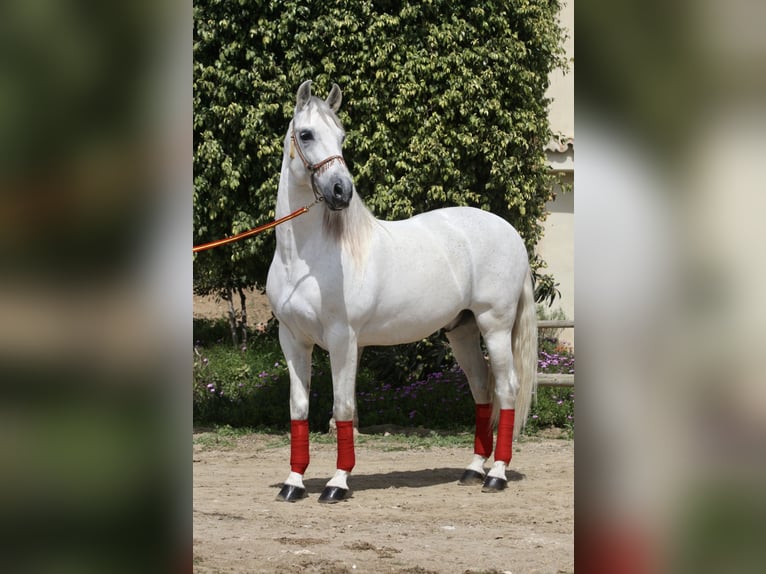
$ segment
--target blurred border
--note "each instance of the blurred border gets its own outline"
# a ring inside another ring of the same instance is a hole
[[[3,5],[0,26],[0,367],[2,371],[0,505],[7,551],[0,560],[3,572],[191,571],[191,514],[190,409],[188,345],[191,325],[191,3],[142,1],[108,3],[12,0]],[[758,171],[764,154],[766,45],[764,3],[753,0],[657,2],[582,0],[576,6],[576,95],[577,163],[576,290],[578,327],[578,451],[576,469],[576,561],[584,572],[757,572],[766,564],[764,474],[766,398],[759,367],[764,314],[764,191]]]
[[[580,0],[576,6],[577,41],[576,118],[578,163],[576,175],[576,301],[578,322],[578,441],[576,469],[576,563],[584,572],[760,572],[766,556],[762,542],[766,513],[766,497],[763,492],[766,446],[766,392],[759,353],[765,316],[761,290],[766,274],[766,260],[759,251],[765,237],[766,192],[759,171],[764,156],[766,39],[761,30],[766,4],[752,0],[725,1],[615,2]]]
[[[11,0],[0,9],[0,362],[3,399],[0,408],[0,508],[5,536],[0,568],[6,572],[116,572],[191,571],[191,396],[188,390],[191,362],[187,360],[192,318],[191,267],[192,184],[191,3],[147,0],[108,2]]]

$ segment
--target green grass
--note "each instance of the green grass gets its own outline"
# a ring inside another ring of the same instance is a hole
[[[388,435],[361,435],[357,443],[379,448],[385,451],[391,451],[456,447],[473,446],[474,435],[472,429],[463,431],[457,432],[447,432],[427,431],[421,434],[411,433],[392,433]]]
[[[394,429],[387,435],[382,433],[368,434],[363,427],[362,432],[355,440],[356,445],[388,452],[420,450],[428,450],[438,448],[472,448],[474,437],[472,428],[467,428],[461,431],[438,431],[422,429]],[[245,427],[238,428],[227,425],[220,425],[197,430],[194,436],[193,444],[208,450],[228,450],[237,447],[240,441],[254,438],[259,441],[260,448],[271,449],[289,446],[290,440],[288,432],[277,432],[273,429]],[[319,444],[336,445],[336,439],[332,434],[313,432],[310,435],[310,444]],[[542,439],[536,435],[522,437],[517,441],[522,444],[529,441],[534,442]],[[558,438],[565,438],[563,431]]]
[[[237,439],[259,432],[264,432],[250,427],[240,427],[236,428],[229,425],[216,425],[209,428],[201,428],[196,430],[193,440],[193,444],[202,446],[208,448],[231,448],[236,446]]]
[[[415,433],[410,429],[392,429],[393,432],[386,434],[377,431],[373,434],[366,434],[364,427],[354,443],[358,446],[365,446],[386,451],[404,451],[421,449],[426,450],[434,448],[469,447],[473,446],[473,430],[437,432],[418,428]],[[263,448],[267,449],[284,447],[290,444],[288,432],[277,432],[273,429],[267,429],[247,427],[233,427],[229,425],[216,425],[198,429],[194,436],[193,443],[206,449],[226,450],[236,447],[240,439],[256,437],[264,439]],[[310,437],[311,444],[336,444],[336,437],[327,433],[311,432]]]

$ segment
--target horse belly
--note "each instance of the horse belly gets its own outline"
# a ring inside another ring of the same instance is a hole
[[[360,346],[394,345],[414,342],[422,339],[441,329],[455,318],[461,311],[459,304],[451,307],[447,313],[431,314],[424,316],[418,313],[416,309],[403,309],[397,314],[386,317],[374,317],[361,328],[358,338]]]

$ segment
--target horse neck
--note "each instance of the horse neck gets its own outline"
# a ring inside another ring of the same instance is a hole
[[[276,228],[277,249],[291,253],[298,251],[309,241],[314,241],[322,234],[322,214],[323,210],[320,205],[315,205],[310,211]],[[275,212],[276,218],[282,218],[304,207],[309,206],[314,202],[314,197],[309,183],[297,181],[291,173],[288,165],[289,159],[286,154],[282,166],[278,188],[277,201]]]
[[[373,229],[377,221],[354,190],[350,206],[342,212],[330,212],[322,205],[316,205],[315,208],[277,228],[277,250],[286,258],[299,256],[304,247],[310,242],[314,245],[333,245],[349,254],[357,266],[361,266],[366,254]],[[310,206],[315,201],[309,178],[297,179],[290,170],[289,135],[284,139],[283,156],[275,214],[278,219],[306,206]]]

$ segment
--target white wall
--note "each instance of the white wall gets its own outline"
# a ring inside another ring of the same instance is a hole
[[[574,294],[574,187],[571,191],[563,192],[557,187],[555,200],[548,203],[547,207],[549,214],[547,219],[544,223],[544,236],[538,244],[536,251],[549,266],[543,272],[552,274],[555,281],[559,283],[558,288],[562,295],[554,303],[552,309],[562,308],[568,319],[575,319]],[[561,340],[574,345],[574,332],[571,328],[562,332]],[[564,183],[572,185],[573,181],[573,175],[570,171],[564,177]]]
[[[549,214],[544,224],[544,235],[537,247],[537,252],[549,266],[543,272],[552,274],[561,294],[551,309],[561,308],[568,319],[575,319],[574,298],[574,131],[574,0],[566,0],[559,14],[559,21],[567,31],[568,37],[564,44],[565,53],[569,63],[569,69],[566,73],[556,70],[551,75],[547,96],[552,99],[549,111],[549,119],[552,131],[557,138],[547,146],[547,158],[550,166],[572,190],[564,193],[559,187],[555,189],[556,198],[547,204]],[[574,330],[569,329],[562,331],[561,340],[574,346]]]

